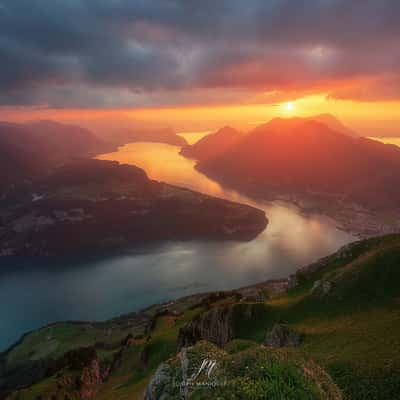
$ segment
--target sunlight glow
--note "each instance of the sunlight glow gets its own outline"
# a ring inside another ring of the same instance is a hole
[[[352,129],[364,136],[398,136],[400,121],[400,101],[386,101],[374,102],[374,112],[371,114],[371,104],[367,102],[360,102],[348,100],[340,100],[329,97],[327,93],[322,93],[298,98],[292,97],[268,103],[264,102],[228,105],[201,105],[182,107],[111,109],[100,110],[92,109],[62,109],[18,107],[0,107],[0,120],[4,120],[20,122],[36,119],[54,119],[60,122],[81,125],[94,131],[105,131],[105,120],[113,126],[124,122],[127,127],[130,119],[137,124],[163,126],[172,126],[178,132],[198,132],[215,131],[221,127],[227,125],[245,131],[276,117],[288,118],[293,116],[304,117],[310,117],[324,113],[332,114]],[[293,107],[292,111],[286,107],[290,103]]]

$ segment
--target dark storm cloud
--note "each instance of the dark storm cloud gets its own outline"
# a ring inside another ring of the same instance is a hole
[[[178,102],[183,100],[180,92],[212,88],[217,99],[219,87],[223,93],[226,88],[257,91],[275,90],[293,93],[314,90],[323,90],[340,98],[380,99],[400,99],[398,76],[400,65],[400,50],[398,45],[400,37],[400,2],[396,0],[252,0],[213,0],[0,0],[0,104],[47,104],[59,106],[99,106],[140,105],[140,97],[153,96],[163,103],[163,95],[170,105],[175,94]]]

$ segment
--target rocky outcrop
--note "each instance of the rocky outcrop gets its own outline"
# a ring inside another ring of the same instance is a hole
[[[272,392],[266,388],[265,381],[267,376],[269,387],[273,386],[274,392],[283,395],[278,398],[292,399],[305,398],[314,400],[318,399],[341,400],[342,396],[340,390],[325,371],[315,363],[300,356],[292,357],[292,351],[269,349],[257,345],[253,347],[234,354],[230,354],[206,341],[201,341],[194,346],[184,349],[174,357],[159,366],[155,374],[150,381],[145,391],[144,400],[231,399],[251,399],[256,398],[256,393],[270,399]]]
[[[93,398],[97,393],[101,385],[105,380],[108,376],[109,372],[109,367],[102,368],[99,361],[97,357],[91,361],[90,364],[84,367],[80,376],[78,384],[81,398],[85,400]]]
[[[180,329],[178,343],[179,348],[190,346],[202,339],[207,340],[220,346],[222,346],[233,338],[232,317],[233,307],[224,307],[222,308],[215,308],[188,323],[187,325]]]
[[[110,373],[110,366],[100,362],[94,347],[87,347],[73,350],[66,353],[61,357],[55,360],[51,359],[25,365],[17,369],[18,375],[12,370],[10,377],[0,389],[0,391],[14,390],[18,388],[23,388],[31,385],[36,382],[48,377],[53,377],[57,380],[54,389],[49,398],[58,398],[57,396],[66,392],[74,394],[75,398],[79,398],[83,400],[88,400],[94,398],[101,386],[108,377]]]
[[[331,290],[332,288],[332,284],[330,281],[324,280],[316,280],[313,285],[312,288],[312,293],[317,295],[324,296],[328,294]]]
[[[145,391],[144,400],[158,400],[171,398],[168,394],[168,386],[171,385],[172,371],[170,365],[166,363],[162,363],[157,369],[155,373],[149,383]]]
[[[264,341],[265,346],[277,348],[279,347],[298,346],[302,343],[302,336],[299,332],[294,331],[287,326],[282,324],[275,324],[272,328],[267,334]]]
[[[80,398],[84,400],[92,399],[97,393],[102,385],[109,375],[110,371],[110,365],[102,365],[99,360],[96,352],[93,347],[88,347],[74,350],[66,353],[64,356],[57,360],[49,362],[48,372],[47,376],[58,375],[57,386],[60,389],[68,389],[69,392],[79,393]],[[69,375],[62,372],[67,370],[72,371],[80,371],[74,380]]]
[[[200,341],[194,346],[184,348],[172,358],[160,365],[151,379],[145,391],[144,400],[187,400],[192,398],[192,394],[198,383],[212,386],[220,384],[218,378],[219,360],[228,354],[223,350],[208,342],[204,341]],[[204,365],[212,359],[215,363],[211,370]],[[206,395],[206,397],[199,397],[203,399],[215,398]]]
[[[246,304],[237,304],[221,307],[216,307],[194,319],[186,325],[180,329],[178,340],[178,348],[190,346],[201,340],[206,340],[219,346],[223,346],[231,340],[236,337],[238,328],[238,321],[242,324],[259,317],[260,312],[264,312],[267,307],[263,304],[252,303]]]

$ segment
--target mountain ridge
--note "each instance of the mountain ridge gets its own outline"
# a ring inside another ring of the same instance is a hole
[[[345,133],[335,131],[323,123],[312,119],[295,117],[290,119],[276,118],[253,129],[240,137],[238,141],[224,151],[209,158],[197,157],[196,169],[219,183],[257,198],[268,200],[286,200],[296,203],[302,208],[331,216],[339,222],[345,229],[362,236],[369,236],[398,231],[400,227],[400,148],[363,137],[355,137]],[[202,143],[208,143],[205,137]]]

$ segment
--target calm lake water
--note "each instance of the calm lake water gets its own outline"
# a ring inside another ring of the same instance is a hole
[[[68,260],[30,263],[25,261],[2,261],[0,267],[0,349],[4,349],[16,340],[23,333],[51,322],[63,320],[99,320],[140,309],[151,304],[202,291],[234,288],[269,279],[285,277],[303,265],[330,253],[355,238],[337,229],[334,221],[319,215],[304,215],[294,206],[280,202],[267,203],[254,201],[234,191],[226,189],[194,170],[194,162],[179,156],[179,147],[150,143],[133,143],[120,148],[118,152],[98,157],[137,165],[145,169],[151,178],[164,181],[235,201],[251,204],[265,210],[270,222],[266,230],[254,240],[246,243],[228,242],[204,242],[166,243],[159,247],[138,249],[135,254],[91,260]]]

